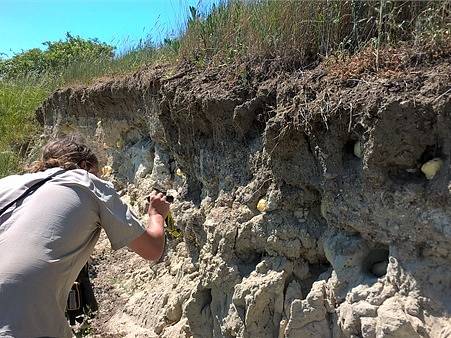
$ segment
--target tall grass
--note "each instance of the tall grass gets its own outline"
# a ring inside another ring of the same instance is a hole
[[[16,142],[25,140],[37,131],[37,127],[34,121],[34,112],[38,106],[48,95],[48,91],[44,88],[34,85],[28,85],[24,83],[17,83],[0,82],[0,110],[1,114],[0,125],[0,147],[5,147],[12,144],[18,144],[22,142]],[[10,128],[14,126],[17,128]]]
[[[18,155],[10,151],[2,151],[4,152],[0,152],[0,178],[11,174],[17,172],[17,168],[19,167],[20,163],[20,159]]]
[[[140,48],[136,47],[132,50],[128,51],[124,54],[113,59],[109,59],[99,58],[87,60],[80,60],[69,65],[57,73],[53,72],[45,75],[46,83],[51,87],[58,87],[76,84],[86,84],[90,83],[95,79],[100,77],[122,75],[130,73],[135,71],[147,64],[154,64],[161,60],[165,60],[166,54],[169,54],[169,48],[156,48],[152,47]]]
[[[27,153],[31,141],[38,136],[39,128],[34,117],[34,112],[41,102],[48,96],[49,92],[47,88],[37,85],[31,85],[21,81],[9,82],[0,82],[0,177],[7,175],[16,170]]]
[[[141,43],[118,57],[77,60],[65,68],[45,73],[29,74],[22,78],[5,81],[0,79],[0,177],[18,170],[18,166],[27,154],[30,145],[40,133],[40,128],[34,118],[34,113],[39,104],[58,87],[91,82],[98,77],[120,75],[135,71],[144,65],[154,63],[187,61],[201,66],[234,62],[241,59],[264,60],[274,60],[292,68],[304,66],[337,52],[351,54],[369,46],[374,47],[376,62],[379,48],[384,45],[396,45],[401,41],[411,41],[418,43],[448,39],[451,28],[450,13],[451,9],[450,0],[421,1],[319,0],[224,0],[205,13],[191,7],[185,27],[177,38],[167,39],[159,46],[147,42]]]
[[[199,14],[195,9],[191,9],[191,16],[188,21],[186,32],[182,35],[180,43],[180,53],[183,58],[200,62],[225,62],[239,58],[266,59],[279,59],[288,61],[297,66],[308,63],[337,51],[354,52],[373,43],[377,49],[381,44],[395,44],[400,41],[412,40],[444,34],[450,29],[450,0],[426,1],[397,1],[381,0],[377,1],[339,0],[308,1],[276,0],[262,0],[248,1],[230,0],[222,2],[206,15]]]

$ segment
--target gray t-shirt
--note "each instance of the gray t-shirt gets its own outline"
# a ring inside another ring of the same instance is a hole
[[[9,176],[0,180],[0,209],[19,196],[31,185],[57,172],[58,174],[30,195],[7,210],[0,218],[0,337],[28,338],[33,337],[73,337],[64,314],[69,291],[79,272],[88,259],[100,234],[101,228],[105,230],[113,249],[118,249],[126,245],[144,233],[145,229],[127,205],[123,203],[112,185],[83,170],[64,171],[58,168],[53,168],[43,172],[31,174]]]

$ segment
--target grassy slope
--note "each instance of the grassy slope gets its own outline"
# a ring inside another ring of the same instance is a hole
[[[34,119],[34,112],[45,97],[58,87],[79,83],[88,83],[101,76],[112,76],[135,71],[145,64],[156,63],[162,61],[176,63],[181,60],[192,62],[201,67],[210,64],[228,63],[243,59],[264,60],[275,60],[290,69],[298,68],[335,53],[352,54],[364,48],[374,49],[374,68],[378,68],[378,50],[383,45],[395,46],[399,41],[428,42],[449,39],[450,26],[449,17],[451,8],[449,0],[429,1],[345,1],[339,0],[317,1],[296,1],[258,0],[250,1],[224,0],[222,4],[205,15],[192,8],[184,31],[177,40],[167,40],[163,46],[156,48],[138,48],[115,60],[87,60],[77,63],[57,74],[41,74],[37,77],[30,76],[7,83],[0,81],[0,177],[18,170],[18,166],[26,154],[30,143],[36,138],[40,130]]]
[[[48,96],[49,92],[46,88],[34,85],[28,85],[21,83],[0,83],[0,177],[5,175],[14,171],[20,163],[21,157],[27,150],[27,145],[31,137],[37,135],[39,128],[34,118],[34,112],[41,102]]]

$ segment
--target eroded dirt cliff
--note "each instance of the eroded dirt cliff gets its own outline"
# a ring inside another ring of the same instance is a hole
[[[412,62],[400,70],[388,70],[352,76],[345,72],[337,73],[331,65],[319,65],[313,69],[294,72],[270,71],[267,64],[226,66],[200,71],[188,66],[152,68],[121,79],[106,80],[91,86],[60,90],[47,100],[38,113],[48,135],[80,133],[97,149],[104,162],[103,172],[141,215],[145,213],[145,197],[156,183],[176,197],[173,209],[176,227],[183,233],[171,232],[165,261],[157,264],[146,263],[125,250],[111,253],[104,238],[98,246],[94,257],[95,283],[102,310],[92,324],[94,332],[104,337],[410,337],[451,337],[451,237],[450,168],[451,140],[450,57],[443,56],[425,62]]]

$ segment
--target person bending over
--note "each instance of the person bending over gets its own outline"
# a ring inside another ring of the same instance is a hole
[[[65,316],[65,310],[68,294],[78,274],[92,253],[103,227],[114,250],[127,246],[143,258],[149,260],[160,260],[164,247],[164,220],[169,210],[169,205],[163,194],[153,192],[150,198],[148,227],[143,226],[129,207],[123,203],[111,183],[102,180],[97,177],[99,168],[97,158],[89,148],[74,138],[65,138],[48,143],[43,149],[41,160],[34,163],[27,174],[10,176],[0,179],[0,337],[28,338],[33,337],[73,337]]]

